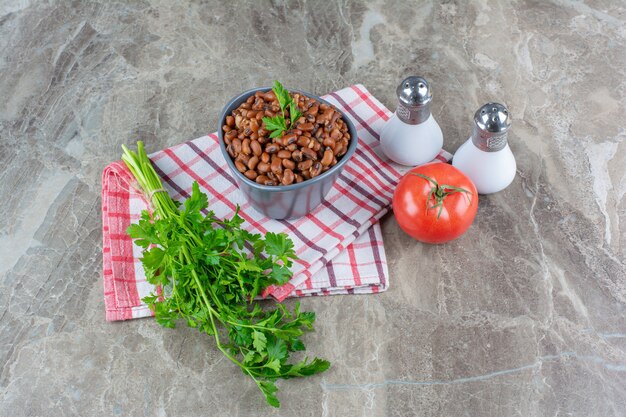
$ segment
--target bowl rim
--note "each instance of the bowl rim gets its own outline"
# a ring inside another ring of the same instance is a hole
[[[270,91],[273,87],[259,87],[244,91],[229,100],[220,113],[218,121],[218,131],[219,145],[223,155],[232,172],[236,176],[246,184],[259,190],[275,192],[287,192],[293,190],[297,190],[323,181],[342,169],[345,164],[349,161],[355,152],[358,144],[358,137],[356,129],[351,120],[347,117],[346,113],[333,104],[316,95],[297,89],[287,89],[288,91],[303,94],[320,102],[333,106],[341,115],[345,123],[347,123],[349,132],[351,136],[347,152],[342,157],[333,167],[316,177],[297,183],[285,186],[283,185],[270,186],[257,183],[249,179],[237,170],[231,157],[227,152],[224,140],[224,133],[222,128],[225,123],[228,108],[235,102],[243,98],[246,98],[258,91]]]

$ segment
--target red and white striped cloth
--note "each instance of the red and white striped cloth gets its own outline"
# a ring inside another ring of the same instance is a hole
[[[283,286],[269,288],[267,292],[280,301],[289,296],[374,293],[386,290],[388,286],[388,272],[380,227],[377,222],[388,210],[395,186],[401,175],[397,166],[392,166],[382,154],[378,140],[378,133],[391,113],[361,85],[355,85],[323,97],[349,116],[357,128],[359,143],[357,150],[323,203],[307,216],[293,220],[274,220],[264,217],[249,206],[239,190],[220,151],[216,134],[202,137],[152,154],[151,159],[168,192],[173,199],[181,201],[190,196],[192,182],[197,180],[202,191],[208,194],[210,208],[219,217],[230,217],[239,203],[247,229],[253,233],[286,232],[293,241],[299,260],[292,266],[293,278]],[[132,176],[122,162],[115,162],[105,168],[102,181],[103,242],[103,268],[106,314],[106,320],[122,320],[150,316],[151,312],[140,300],[154,290],[147,281],[140,261],[141,251],[126,234],[127,226],[139,219],[140,214],[148,205],[144,197],[134,189]],[[436,159],[447,161],[451,156],[444,150]]]

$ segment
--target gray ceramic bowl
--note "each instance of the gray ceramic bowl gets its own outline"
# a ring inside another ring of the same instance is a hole
[[[330,190],[346,164],[354,154],[358,143],[358,138],[356,130],[349,118],[342,111],[338,109],[348,127],[351,138],[348,150],[332,168],[316,177],[299,183],[286,186],[265,186],[250,180],[237,170],[232,159],[226,150],[222,127],[225,123],[226,116],[258,91],[266,92],[272,89],[269,87],[248,90],[230,100],[220,114],[218,132],[221,151],[240,189],[254,208],[265,216],[275,219],[286,219],[302,217],[321,204],[324,198]],[[297,90],[291,90],[315,99],[321,103],[331,104],[317,96]]]

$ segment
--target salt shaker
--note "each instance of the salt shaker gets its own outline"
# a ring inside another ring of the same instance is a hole
[[[432,161],[442,149],[443,143],[443,134],[438,124],[431,114],[430,107],[432,96],[429,84],[423,77],[411,76],[404,80],[397,88],[398,106],[395,113],[385,124],[380,135],[382,149],[386,156],[397,163],[410,166],[415,166]]]
[[[479,194],[488,194],[500,191],[507,187],[514,179],[516,172],[516,162],[507,140],[508,131],[511,125],[509,110],[504,105],[497,103],[486,103],[475,112],[473,132],[470,138],[458,149],[453,158],[452,164],[466,174],[474,183]]]

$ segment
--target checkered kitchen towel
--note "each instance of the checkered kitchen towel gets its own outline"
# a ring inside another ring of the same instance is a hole
[[[392,166],[381,153],[377,135],[391,113],[361,85],[355,85],[323,97],[347,113],[357,128],[359,143],[356,153],[349,162],[323,204],[306,216],[295,220],[274,220],[264,217],[249,206],[238,189],[219,148],[217,135],[213,134],[180,144],[151,155],[151,159],[167,190],[173,199],[181,201],[189,196],[193,181],[197,181],[203,192],[207,193],[210,207],[218,217],[231,217],[237,205],[241,206],[240,214],[246,221],[247,229],[253,233],[286,232],[294,242],[298,259],[292,268],[293,276],[287,284],[268,289],[268,293],[279,300],[292,296],[375,293],[386,290],[388,285],[388,272],[380,227],[377,222],[388,210],[394,188],[401,175],[397,168]],[[123,320],[148,316],[152,313],[140,300],[154,289],[147,281],[140,261],[141,251],[124,232],[129,224],[138,220],[141,211],[147,208],[147,201],[134,189],[132,177],[122,162],[115,162],[104,169],[102,185],[104,289],[107,320]],[[437,158],[445,162],[451,156],[443,151]]]

